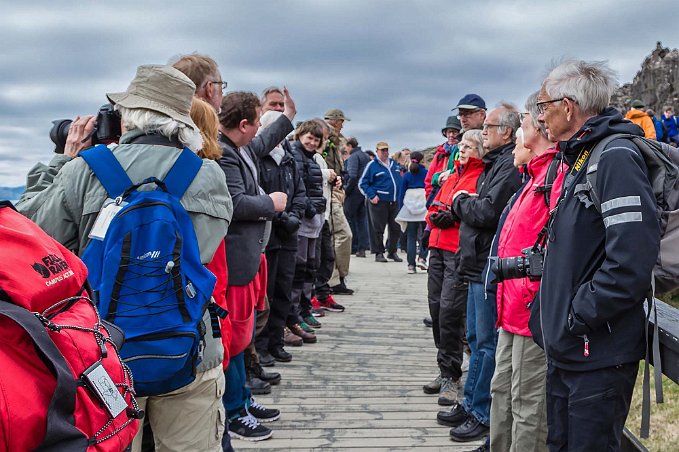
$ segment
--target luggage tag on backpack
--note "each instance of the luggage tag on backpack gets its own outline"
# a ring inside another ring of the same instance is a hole
[[[107,198],[102,207],[89,234],[89,238],[100,240],[103,240],[112,220],[119,211],[129,203],[122,201],[122,198],[117,198],[114,200],[110,198]]]
[[[83,372],[82,379],[87,387],[91,390],[104,405],[109,413],[114,418],[124,411],[128,408],[127,402],[119,391],[108,373],[101,363],[102,362],[98,362]]]

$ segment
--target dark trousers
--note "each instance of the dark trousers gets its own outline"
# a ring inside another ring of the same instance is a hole
[[[427,256],[427,248],[422,244],[421,237],[421,232],[423,232],[426,226],[426,222],[407,222],[406,234],[402,236],[402,240],[406,239],[407,261],[409,266],[416,266],[416,255],[420,257],[421,259],[426,260]],[[419,253],[417,253],[417,249],[418,241],[420,246]]]
[[[316,277],[317,267],[317,262],[316,255],[317,247],[316,243],[320,238],[311,238],[300,236],[298,238],[298,247],[295,260],[295,267],[292,288],[292,305],[288,314],[287,323],[291,325],[299,323],[303,318],[311,314],[311,307],[310,302],[313,285]]]
[[[388,238],[386,251],[390,254],[397,252],[397,247],[401,233],[401,228],[395,219],[398,213],[399,208],[397,202],[379,201],[378,204],[369,204],[370,215],[374,231],[374,235],[376,252],[382,254],[385,252],[384,237],[385,228],[388,228]]]
[[[295,272],[296,256],[297,250],[282,249],[266,250],[268,276],[267,287],[267,295],[269,302],[269,319],[261,333],[256,336],[255,344],[258,352],[263,353],[282,345],[282,335],[292,304],[292,285]]]
[[[370,201],[366,199],[364,203],[366,210],[366,214],[368,226],[368,234],[370,250],[372,254],[378,253],[375,238],[375,231],[373,226],[371,214],[369,205],[371,205]]]
[[[316,243],[317,247],[316,254],[316,265],[317,271],[314,283],[315,294],[319,300],[326,300],[331,291],[330,287],[328,283],[332,276],[335,266],[335,254],[333,238],[330,230],[328,221],[325,221],[319,237]]]
[[[367,210],[365,202],[365,197],[356,195],[346,198],[344,206],[344,212],[352,232],[352,253],[368,250],[370,246],[369,239],[369,234],[367,214]]]
[[[465,323],[468,292],[468,284],[456,276],[457,258],[455,253],[433,247],[430,252],[428,275],[428,301],[430,313],[432,320],[432,329],[435,346],[437,347],[437,362],[442,376],[456,380],[460,378],[462,374],[461,368],[463,357],[463,339],[465,332]]]
[[[573,452],[584,451],[611,452],[620,450],[622,431],[630,408],[630,404],[638,370],[638,362],[589,371],[570,371],[558,368],[548,361],[546,380],[547,414],[548,431],[547,444],[550,452],[565,451]]]

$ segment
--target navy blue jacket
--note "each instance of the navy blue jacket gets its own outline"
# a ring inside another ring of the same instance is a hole
[[[387,163],[388,167],[376,158],[367,165],[360,180],[359,185],[360,192],[367,198],[372,200],[375,196],[379,196],[380,201],[395,202],[398,200],[398,194],[401,183],[400,169],[399,164],[390,158]]]
[[[352,197],[357,197],[364,198],[358,187],[359,181],[367,165],[370,161],[370,157],[362,150],[360,146],[358,146],[352,150],[350,155],[344,163],[345,170],[344,187],[345,193],[347,198]]]
[[[652,271],[659,252],[659,227],[656,215],[656,203],[647,175],[646,165],[637,147],[628,139],[615,139],[604,149],[597,167],[597,193],[601,201],[602,214],[598,212],[580,185],[586,183],[587,162],[585,152],[592,149],[603,138],[614,133],[643,135],[637,126],[627,121],[614,108],[608,108],[599,115],[589,119],[570,140],[558,143],[558,149],[563,152],[571,170],[565,181],[561,199],[551,229],[540,292],[531,309],[530,328],[534,338],[545,350],[548,359],[554,366],[570,370],[593,370],[637,361],[643,357],[645,348],[643,300],[650,287]]]
[[[399,192],[399,206],[402,206],[405,195],[406,190],[413,188],[425,188],[425,180],[427,173],[427,169],[423,165],[419,164],[419,170],[417,174],[415,174],[409,171],[403,175]]]

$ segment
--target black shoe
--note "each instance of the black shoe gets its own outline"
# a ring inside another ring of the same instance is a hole
[[[376,262],[380,262],[384,263],[388,262],[387,260],[382,253],[377,253],[375,256],[375,260]]]
[[[270,350],[270,353],[276,361],[283,362],[290,362],[292,359],[292,355],[286,351],[285,350],[282,346],[280,346]]]
[[[364,258],[366,257],[366,253],[365,250],[359,250],[361,251],[357,251],[355,255],[357,257]]]
[[[455,403],[450,411],[439,411],[437,414],[437,423],[443,425],[452,427],[456,427],[462,425],[466,420],[469,415],[466,411],[461,403]]]
[[[246,380],[245,386],[251,390],[252,394],[259,395],[267,394],[271,393],[271,385],[267,382],[260,379],[251,374],[251,372],[247,371]]]
[[[453,441],[460,442],[464,442],[475,441],[484,438],[489,432],[489,427],[484,425],[477,419],[473,416],[469,415],[463,424],[453,428],[450,431],[450,436]]]
[[[276,385],[280,383],[281,379],[281,375],[276,372],[267,372],[262,368],[261,364],[254,363],[249,371],[253,376],[259,379],[272,385]]]
[[[264,367],[271,367],[275,366],[275,360],[273,356],[269,353],[267,352],[262,353],[264,354],[259,354],[259,364]]]
[[[399,257],[397,253],[389,253],[387,256],[388,259],[391,259],[396,262],[403,262],[403,259]]]
[[[270,409],[263,406],[256,402],[254,398],[251,397],[250,401],[251,401],[250,405],[248,408],[248,412],[253,416],[260,422],[272,422],[280,418],[280,411],[276,409]]]
[[[489,447],[485,444],[483,444],[483,445],[469,452],[490,452],[490,451]]]
[[[242,409],[238,417],[228,422],[228,434],[233,438],[237,438],[252,441],[259,441],[269,439],[273,433],[270,429],[264,426],[251,414],[246,409]]]
[[[431,328],[433,326],[433,322],[431,317],[427,317],[423,318],[423,324],[427,327]],[[261,357],[260,359],[260,364],[261,362]]]
[[[331,287],[331,290],[333,294],[340,295],[353,295],[354,291],[351,289],[347,288],[345,284],[343,282],[339,284]]]

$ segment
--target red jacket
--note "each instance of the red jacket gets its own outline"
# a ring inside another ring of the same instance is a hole
[[[427,199],[428,199],[433,188],[432,183],[433,176],[437,173],[444,171],[447,167],[450,154],[447,153],[444,148],[443,145],[439,145],[437,149],[433,159],[428,169],[427,174],[425,178],[425,190]]]
[[[441,202],[450,208],[453,197],[458,191],[465,190],[470,193],[475,193],[477,180],[483,171],[485,165],[480,159],[470,158],[465,166],[461,167],[458,162],[455,162],[455,170],[445,182],[436,196],[433,202],[429,208],[425,219],[431,228],[429,243],[429,248],[437,248],[453,252],[457,252],[459,245],[459,223],[455,223],[452,227],[445,229],[441,229],[435,226],[430,222],[429,217],[445,207],[438,205]]]
[[[223,309],[228,310],[226,298],[228,279],[228,271],[226,263],[226,258],[225,241],[222,241],[215,252],[211,262],[204,266],[211,271],[217,278],[213,295],[215,303]],[[231,316],[227,315],[225,319],[220,319],[220,327],[222,342],[224,349],[223,369],[227,369],[230,358],[229,350],[232,336]]]
[[[548,208],[545,202],[544,193],[536,192],[536,188],[544,185],[548,168],[557,151],[552,149],[532,159],[528,164],[528,173],[531,178],[518,196],[507,216],[499,236],[498,253],[499,258],[521,256],[521,250],[534,245],[540,231],[546,223],[548,218]],[[497,326],[501,327],[508,332],[524,336],[531,336],[528,326],[528,322],[530,314],[530,306],[540,286],[540,281],[531,281],[527,278],[511,279],[500,282],[497,286],[497,301],[498,317]],[[551,191],[550,204],[553,208],[556,204],[561,192],[566,166],[559,165],[557,175]]]

